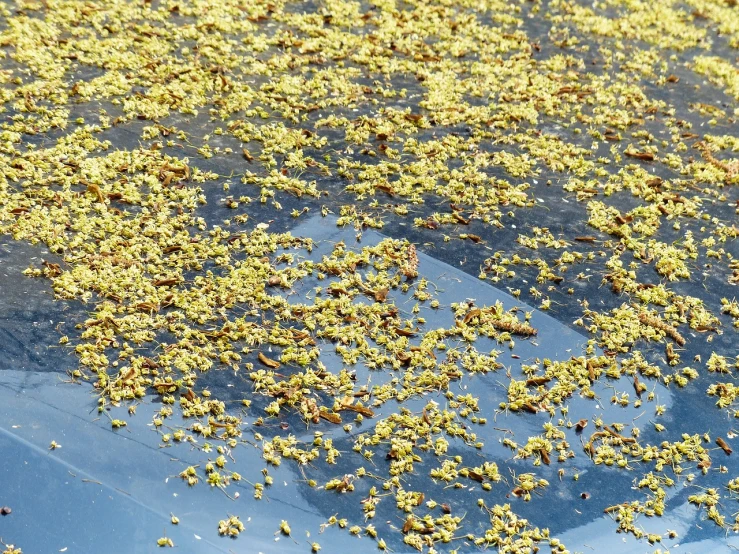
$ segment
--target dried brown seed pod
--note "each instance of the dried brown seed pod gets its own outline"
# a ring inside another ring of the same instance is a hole
[[[404,265],[400,268],[400,272],[408,279],[414,278],[418,276],[418,267],[419,261],[416,250],[415,245],[410,244],[407,250],[407,259]]]
[[[641,313],[639,316],[639,321],[644,325],[646,325],[662,331],[676,342],[680,346],[684,346],[686,343],[685,338],[671,325],[655,317],[649,315],[645,313]]]

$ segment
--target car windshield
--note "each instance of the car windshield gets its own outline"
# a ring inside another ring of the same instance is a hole
[[[739,548],[739,467],[736,462],[739,304],[739,135],[739,9],[735,0],[513,0],[306,0],[161,0],[134,1],[22,0],[0,4],[0,548],[6,554],[42,552],[127,553],[174,547],[181,552],[447,552],[494,551],[721,552]]]

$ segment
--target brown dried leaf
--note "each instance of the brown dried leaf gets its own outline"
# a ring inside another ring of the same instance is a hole
[[[716,444],[727,454],[725,455],[730,455],[733,451],[731,447],[727,444],[723,438],[719,437],[716,440]]]
[[[269,358],[261,352],[259,352],[258,357],[259,361],[266,366],[274,369],[279,368],[281,364],[274,360]]]
[[[653,153],[649,152],[645,152],[631,151],[628,150],[623,153],[627,156],[638,159],[642,161],[654,161],[655,157]]]
[[[485,477],[481,474],[471,470],[468,473],[469,478],[474,480],[478,482],[483,482]]]
[[[180,282],[179,279],[175,278],[172,278],[168,279],[158,279],[153,281],[152,284],[157,287],[170,286],[176,285]]]
[[[483,312],[479,309],[476,308],[471,310],[465,315],[463,322],[466,324],[470,321],[476,317],[479,317],[482,313]]]
[[[341,416],[333,412],[329,412],[326,410],[319,410],[319,416],[324,419],[330,422],[330,423],[339,424],[342,422]]]

